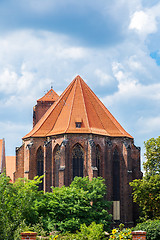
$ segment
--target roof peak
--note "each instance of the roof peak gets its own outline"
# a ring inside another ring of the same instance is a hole
[[[59,98],[59,96],[53,89],[52,87],[44,96],[37,100],[37,102],[41,102],[52,101],[54,102],[55,101]]]
[[[78,75],[73,79],[76,80],[80,80],[84,81],[80,75]]]

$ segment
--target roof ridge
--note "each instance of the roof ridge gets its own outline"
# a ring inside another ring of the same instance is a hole
[[[81,82],[80,80],[81,93],[82,91],[83,98],[85,109],[86,116],[88,127],[90,129],[91,133],[92,131],[89,124],[87,110],[86,109],[86,105],[83,92]],[[85,82],[83,80],[82,78],[82,80],[85,85]]]
[[[69,119],[67,128],[66,129],[66,133],[67,131],[68,130],[71,119],[71,115],[73,107],[73,106],[75,95],[77,83],[77,82],[76,80],[76,85],[74,91],[74,95],[72,101],[72,105],[70,111]]]

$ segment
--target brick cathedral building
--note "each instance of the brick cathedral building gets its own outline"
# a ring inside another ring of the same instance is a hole
[[[129,182],[137,178],[141,178],[140,163],[140,149],[134,145],[134,140],[132,136],[126,132],[103,104],[83,80],[80,76],[77,76],[59,97],[52,89],[43,97],[37,101],[37,105],[33,108],[33,129],[27,135],[23,137],[23,142],[22,146],[16,149],[16,166],[15,179],[24,177],[32,179],[37,175],[45,175],[40,188],[46,191],[51,191],[51,186],[60,187],[64,185],[68,186],[75,176],[89,176],[90,179],[99,176],[103,177],[107,186],[107,196],[108,200],[113,201],[113,219],[125,223],[132,224],[136,217],[137,212],[134,208],[132,197],[132,191]]]

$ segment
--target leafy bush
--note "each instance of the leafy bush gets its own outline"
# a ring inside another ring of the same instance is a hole
[[[148,220],[148,221],[141,223],[137,224],[136,227],[133,228],[134,231],[140,230],[145,231],[147,232],[146,239],[149,240],[156,240],[160,239],[160,220]]]
[[[96,240],[100,240],[104,238],[103,225],[104,224],[97,224],[94,222],[92,222],[87,228],[86,224],[82,224],[80,227],[80,230],[75,233],[76,234],[71,233],[67,233],[58,235],[59,236],[55,236],[52,238],[49,239],[66,240]]]
[[[50,232],[56,230],[64,232],[68,231],[73,232],[79,229],[81,224],[85,223],[87,226],[94,221],[98,224],[104,224],[104,229],[108,231],[110,226],[111,216],[107,210],[111,204],[105,199],[106,191],[106,187],[102,178],[94,178],[91,180],[87,177],[84,178],[76,177],[69,187],[53,188],[53,193],[46,193],[41,201],[37,203],[36,208],[38,208],[42,215],[44,221],[44,225]]]

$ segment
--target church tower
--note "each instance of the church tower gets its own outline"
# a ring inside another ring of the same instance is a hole
[[[43,97],[37,100],[37,104],[33,107],[33,128],[36,124],[41,118],[44,114],[58,98],[59,97],[57,93],[51,88]]]

